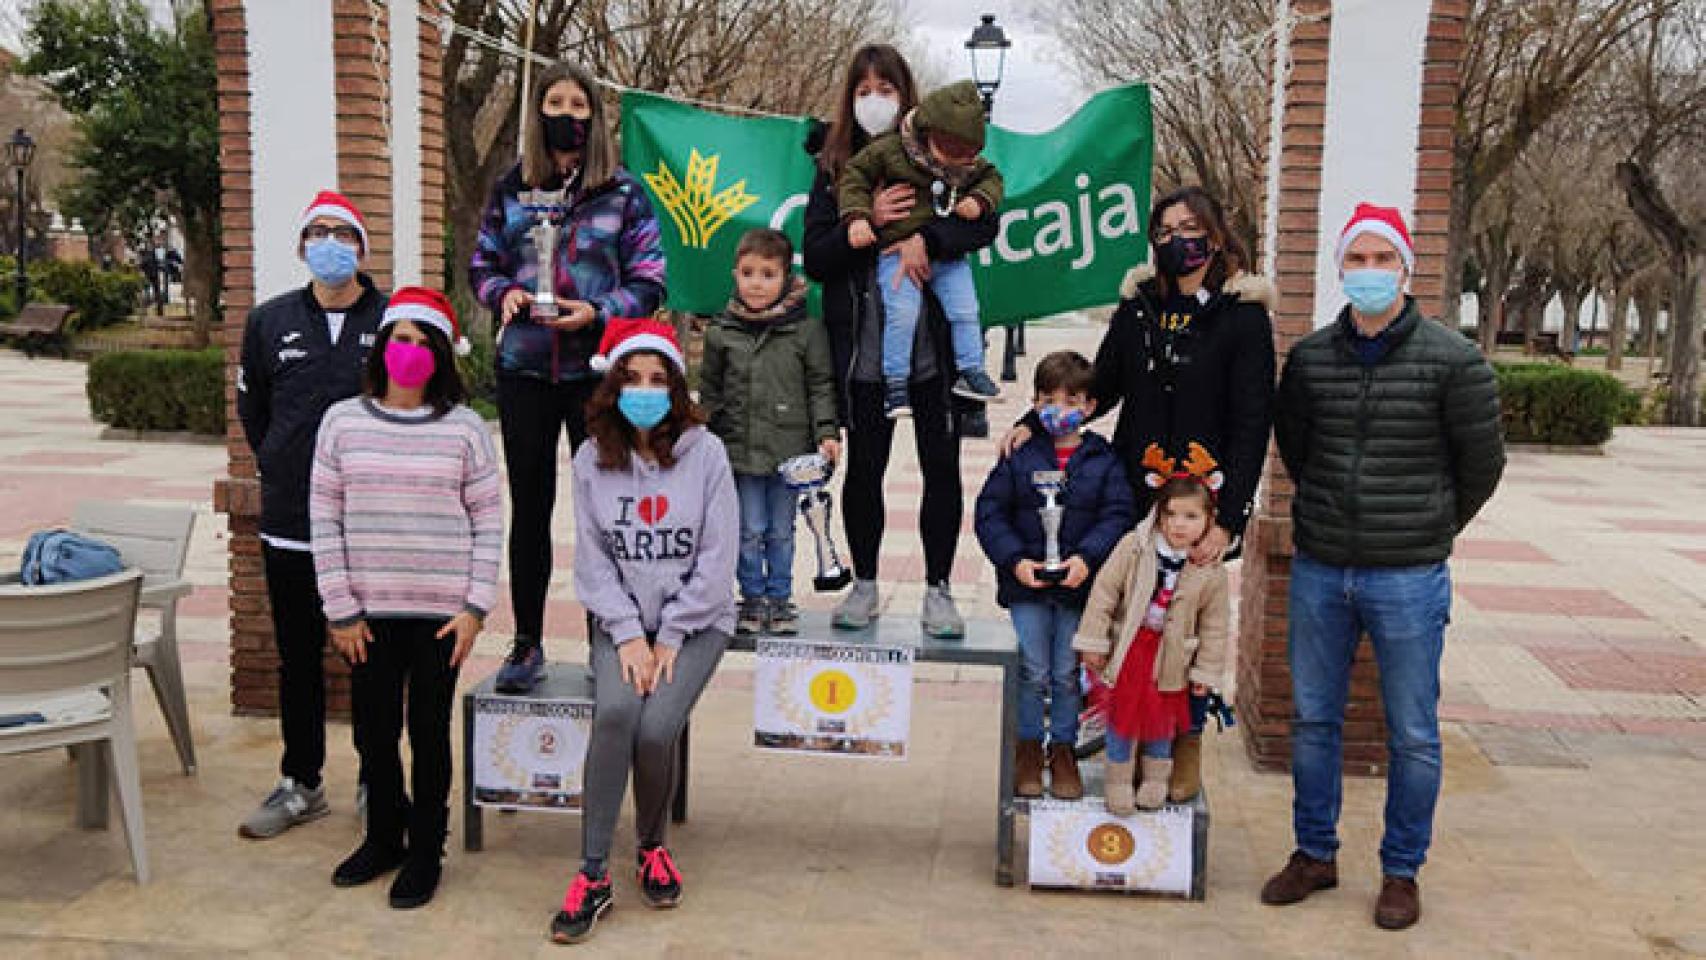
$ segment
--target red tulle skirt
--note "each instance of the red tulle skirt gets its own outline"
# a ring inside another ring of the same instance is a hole
[[[1171,740],[1192,727],[1188,693],[1186,689],[1168,692],[1158,690],[1153,676],[1162,638],[1161,632],[1143,626],[1132,641],[1113,688],[1108,723],[1111,730],[1123,738],[1136,742]]]

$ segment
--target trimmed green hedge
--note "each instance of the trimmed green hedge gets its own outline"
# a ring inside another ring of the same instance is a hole
[[[1631,391],[1612,375],[1551,364],[1495,364],[1506,441],[1568,445],[1596,445],[1610,440],[1615,423],[1628,414]]]
[[[171,350],[125,351],[96,355],[89,363],[86,388],[93,417],[116,428],[158,431],[187,431],[200,434],[221,435],[225,432],[225,359],[223,351],[216,348],[202,351]]]
[[[137,311],[138,301],[143,285],[143,277],[133,269],[103,270],[88,261],[33,260],[26,266],[30,301],[67,304],[74,309],[71,326],[76,331],[94,330],[124,321]],[[16,313],[14,278],[16,261],[11,257],[0,257],[0,316],[8,317]]]

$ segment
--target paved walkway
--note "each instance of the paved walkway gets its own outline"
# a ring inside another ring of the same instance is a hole
[[[1133,943],[1171,955],[1706,956],[1706,764],[1706,520],[1706,432],[1622,429],[1601,458],[1516,453],[1499,495],[1458,545],[1454,621],[1445,663],[1446,778],[1433,859],[1424,876],[1425,921],[1409,934],[1384,935],[1369,924],[1382,787],[1358,780],[1346,790],[1344,879],[1338,891],[1287,911],[1260,907],[1254,893],[1289,850],[1289,781],[1251,772],[1236,736],[1211,737],[1207,760],[1214,814],[1207,904],[1006,891],[990,884],[997,684],[988,670],[940,667],[921,670],[914,711],[914,757],[904,764],[860,765],[762,756],[750,748],[750,659],[731,656],[704,699],[696,722],[694,818],[673,841],[692,888],[685,906],[671,915],[643,915],[627,877],[618,879],[619,909],[597,942],[657,954],[1081,955]],[[198,503],[201,513],[188,573],[197,586],[181,619],[201,773],[180,777],[158,714],[140,687],[144,784],[156,882],[140,890],[130,879],[120,834],[73,828],[71,768],[55,753],[0,759],[0,953],[9,956],[220,956],[283,953],[557,955],[540,936],[579,847],[575,822],[541,814],[488,819],[486,853],[451,853],[440,899],[414,915],[386,910],[382,890],[333,891],[326,875],[358,835],[349,802],[355,763],[340,731],[332,735],[333,817],[263,846],[236,839],[233,826],[274,777],[275,724],[229,715],[224,522],[209,509],[211,484],[224,468],[223,447],[102,441],[86,413],[81,366],[0,352],[0,566],[12,565],[29,531],[66,520],[80,498]],[[915,531],[919,485],[908,432],[897,436],[882,579],[890,616],[916,615],[923,564]],[[967,615],[994,616],[993,581],[967,519],[953,580]],[[558,576],[548,616],[555,658],[580,658],[579,618],[566,577]],[[1079,326],[1032,331],[1030,361],[1056,346],[1093,351],[1100,330]],[[504,650],[508,613],[500,610],[466,677],[484,676]],[[988,440],[965,447],[968,506],[994,453]],[[573,562],[567,509],[557,519],[559,569]],[[996,423],[1011,421],[1018,399],[996,408]]]

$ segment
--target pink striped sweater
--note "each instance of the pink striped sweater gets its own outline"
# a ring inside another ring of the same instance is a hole
[[[319,428],[310,489],[311,538],[319,588],[327,619],[339,627],[367,617],[448,617],[469,609],[483,619],[495,601],[502,539],[502,502],[495,453],[486,423],[468,407],[459,406],[442,416],[392,411],[363,396],[336,403],[327,412]]]

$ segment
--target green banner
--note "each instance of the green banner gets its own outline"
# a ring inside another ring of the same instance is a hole
[[[1148,86],[1132,85],[1100,92],[1057,128],[1038,135],[991,128],[985,154],[1003,173],[1007,190],[997,241],[972,257],[985,325],[1000,324],[1114,302],[1122,273],[1147,255],[1145,222],[1149,198],[1153,140]],[[714,313],[723,308],[731,291],[733,252],[741,234],[756,225],[781,228],[799,245],[814,166],[802,149],[807,120],[727,117],[651,94],[627,92],[622,101],[623,164],[645,184],[660,220],[668,264],[669,307],[687,312]]]

